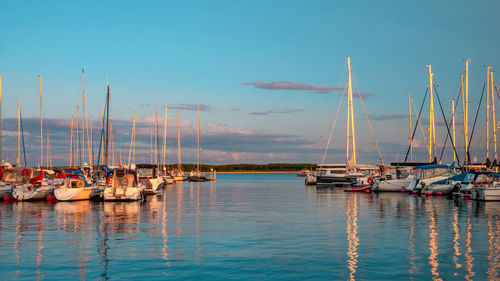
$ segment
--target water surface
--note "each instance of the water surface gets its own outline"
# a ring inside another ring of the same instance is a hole
[[[366,194],[346,193],[339,189],[328,189],[304,186],[303,179],[286,174],[219,174],[216,183],[181,183],[169,186],[160,197],[149,197],[146,203],[99,203],[86,201],[49,203],[43,202],[4,203],[0,205],[0,268],[2,280],[85,280],[164,279],[191,280],[197,278],[212,280],[412,280],[498,280],[500,263],[500,202],[453,201],[442,197],[425,197],[396,193]]]

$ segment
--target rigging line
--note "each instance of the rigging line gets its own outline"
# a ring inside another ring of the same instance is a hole
[[[22,118],[22,114],[20,111],[20,122],[21,128],[22,140],[23,148],[24,162],[24,166],[27,166],[26,154],[25,149],[25,145],[24,134]]]
[[[480,137],[478,144],[477,144],[473,159],[477,159],[478,150],[484,136],[486,131],[486,126],[484,126],[483,131]],[[481,161],[481,165],[483,162],[484,161]]]
[[[422,122],[421,121],[418,125],[422,134],[427,150],[428,151],[430,150],[428,142],[424,132],[424,130],[422,126]],[[413,110],[415,111],[415,115],[417,115],[417,111],[412,98],[411,104],[412,102]],[[413,140],[411,140],[410,147],[413,145]],[[417,127],[417,124],[416,125]]]
[[[385,166],[384,163],[380,149],[376,138],[370,121],[368,115],[358,87],[355,79],[353,75],[353,78],[360,101],[364,110],[365,115],[371,134],[375,143],[376,148],[378,153],[379,159],[382,166]]]
[[[330,144],[334,129],[335,128],[338,116],[343,99],[345,95],[345,88],[344,88],[338,108],[336,114],[334,121],[332,124],[332,126],[327,144],[324,152],[321,164],[323,165],[325,160],[328,149],[328,148]]]
[[[485,86],[486,82],[485,84],[484,82],[482,92],[478,106],[476,113],[475,119],[473,125],[473,126],[470,137],[467,149],[467,151],[469,151],[471,142],[473,137],[476,124],[479,112],[482,102],[484,94]],[[467,155],[468,159],[468,162],[470,162],[470,157],[471,156]]]
[[[434,89],[436,93],[436,97],[437,97],[440,108],[443,116],[443,120],[444,120],[449,138],[452,139],[449,126],[445,116],[443,108],[441,103],[437,89],[437,87],[433,84]],[[456,156],[457,162],[460,163],[459,157],[455,147],[452,141],[452,144],[453,150]]]
[[[439,161],[440,160],[441,162],[444,152],[444,150],[445,148],[449,137],[447,133],[444,144],[443,145],[440,157]],[[450,124],[455,116],[456,111],[458,104],[458,102],[455,102],[455,107],[452,116],[452,120],[450,120]],[[457,98],[454,100],[458,101],[461,95],[462,88],[460,85],[460,89]]]
[[[410,144],[407,151],[404,162],[406,163],[411,147],[411,143],[413,142],[416,131],[419,123],[421,114],[423,109],[424,104],[429,90],[428,86],[427,88],[424,97],[422,101],[421,107],[419,113],[417,117],[417,120],[414,128],[410,142]]]

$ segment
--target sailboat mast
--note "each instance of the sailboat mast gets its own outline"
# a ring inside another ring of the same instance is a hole
[[[200,172],[200,118],[199,105],[198,103],[197,114],[198,127],[197,134],[198,135],[197,140],[198,144],[197,149],[197,172]]]
[[[17,110],[18,108],[18,133],[17,131],[18,137],[18,146],[16,162],[18,167],[20,167],[20,146],[21,134],[20,111],[20,99],[18,99]]]
[[[46,167],[49,168],[50,168],[49,161],[50,156],[49,151],[50,142],[49,135],[49,130],[47,130],[46,135],[47,140],[46,141]]]
[[[352,75],[351,68],[350,57],[347,57],[348,67],[348,100],[347,133],[347,150],[346,155],[348,164],[356,165],[356,156],[355,135],[355,131],[353,111],[353,106],[352,83]],[[350,160],[349,158],[349,154],[350,142],[352,139],[352,155]]]
[[[82,67],[82,119],[82,146],[81,151],[82,157],[81,155],[82,162],[82,166],[85,162],[85,158],[84,160],[85,154],[85,146],[86,126],[86,109],[85,111],[86,97],[84,83],[84,70]]]
[[[41,152],[40,165],[42,169],[43,163],[43,131],[42,106],[42,80],[41,75],[39,75],[39,79],[40,97],[40,154]]]
[[[150,162],[152,165],[153,161],[153,136],[152,127],[150,127]]]
[[[134,111],[134,116],[133,133],[133,150],[132,159],[133,163],[136,163],[135,158],[136,148],[135,150],[136,146],[136,131],[135,124],[136,116]]]
[[[435,130],[434,113],[433,92],[433,75],[431,67],[431,65],[427,65],[429,72],[429,84],[430,102],[429,123],[429,162],[433,162],[433,156],[435,156],[435,146],[436,142],[435,137]]]
[[[135,127],[136,112],[134,110],[134,115],[132,131],[130,143],[129,153],[128,158],[128,165],[130,169],[132,163],[131,162],[132,149],[134,144],[133,141],[134,143]]]
[[[74,117],[72,114],[71,122],[71,126],[70,143],[70,155],[69,160],[70,158],[69,166],[71,169],[73,162],[73,131],[74,121]]]
[[[414,161],[413,160],[412,157],[413,153],[412,140],[412,121],[411,104],[411,95],[412,94],[408,93],[408,101],[409,119],[409,131],[410,149],[410,162]]]
[[[81,166],[80,144],[80,131],[79,106],[77,106],[77,110],[76,113],[77,117],[76,122],[76,148],[75,161],[75,165]]]
[[[486,116],[486,158],[489,159],[489,155],[490,143],[489,139],[490,133],[489,125],[490,115],[490,84],[489,79],[490,81],[490,72],[491,66],[487,66],[487,74],[486,80],[487,88],[486,92],[487,92],[486,96],[487,96]]]
[[[109,141],[109,106],[110,98],[109,83],[107,86],[106,111],[106,130],[105,149],[105,164],[107,168],[109,165],[108,159]]]
[[[465,63],[465,111],[465,115],[464,132],[466,141],[465,144],[466,160],[467,163],[470,163],[469,151],[468,138],[468,102],[469,104],[468,97],[468,83],[469,85],[468,71],[470,60],[471,59],[467,59]]]
[[[453,134],[453,138],[452,143],[453,141],[453,147],[456,147],[455,130],[455,101],[453,100],[451,100],[452,112],[452,124]],[[453,154],[453,159],[454,163],[456,160],[456,156],[454,152]]]
[[[465,147],[465,155],[464,160],[465,158],[465,163],[467,163],[468,156],[467,155],[467,149],[468,139],[466,133],[466,115],[465,98],[464,81],[464,77],[462,71],[460,74],[461,88],[462,102],[463,122],[464,143]]]
[[[155,130],[154,135],[155,133],[155,139],[154,143],[155,143],[154,153],[155,157],[154,162],[155,165],[158,165],[158,125],[157,110],[157,106],[155,106],[155,122],[154,127],[155,125]]]
[[[178,109],[177,115],[177,119],[178,137],[178,149],[177,154],[178,170],[181,171],[181,154],[180,137],[180,122],[179,115],[180,109],[178,105],[177,109]]]
[[[496,161],[498,156],[497,153],[497,132],[496,119],[495,104],[494,85],[493,72],[490,72],[490,84],[491,94],[492,114],[492,124],[493,128],[494,146],[494,158]]]
[[[164,124],[164,130],[163,141],[162,158],[162,163],[164,167],[166,164],[166,143],[167,125],[167,119],[168,101],[165,105],[165,109]]]
[[[0,162],[3,158],[2,157],[2,119],[1,115],[2,107],[2,100],[1,79],[1,75],[0,77]]]

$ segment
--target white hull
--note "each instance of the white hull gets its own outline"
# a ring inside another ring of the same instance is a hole
[[[9,196],[9,198],[12,194],[12,186],[10,185],[6,185],[4,186],[0,186],[0,200],[4,198],[2,197]]]
[[[412,179],[395,179],[393,180],[388,180],[377,182],[374,185],[373,189],[374,191],[385,192],[399,192],[403,189],[404,189],[410,184],[411,180]]]
[[[112,188],[114,187],[106,187],[104,190],[103,194],[104,198],[104,201],[135,201],[142,200],[143,198],[143,188],[133,187],[124,188],[118,187]]]
[[[483,201],[500,201],[500,188],[497,187],[491,188],[478,187],[472,190],[472,199]]]
[[[91,198],[95,193],[93,192],[95,188],[88,187],[86,188],[59,188],[54,191],[54,194],[57,200],[62,201],[71,201],[86,200],[90,200]]]
[[[150,185],[148,183],[146,186],[143,190],[147,193],[145,194],[152,195],[159,194],[161,191],[163,183],[164,185],[164,181],[162,178],[158,177],[157,178],[153,178],[149,179]]]
[[[25,184],[27,185],[20,186],[15,189],[12,193],[12,195],[16,200],[23,201],[37,201],[44,200],[49,196],[53,195],[55,187],[51,185],[43,186],[42,186],[35,188],[30,184]]]
[[[426,186],[428,186],[435,182],[443,180],[449,178],[448,176],[437,176],[439,177],[428,178],[421,180],[415,178],[411,180],[410,184],[405,188],[407,191],[411,192],[415,190],[420,189],[422,181]]]

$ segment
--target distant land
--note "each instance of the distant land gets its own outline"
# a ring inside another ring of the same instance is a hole
[[[268,164],[239,164],[217,165],[200,164],[200,170],[204,172],[209,172],[212,168],[218,172],[294,172],[299,171],[303,169],[312,169],[316,168],[317,164],[305,163],[270,163]],[[185,173],[196,169],[196,164],[182,164],[182,169]],[[169,164],[171,165],[166,165],[168,170],[175,169],[177,168],[177,164]],[[63,169],[67,167],[54,167],[54,169]]]

